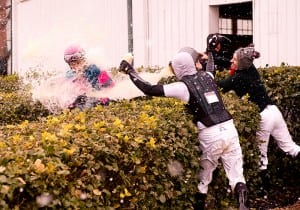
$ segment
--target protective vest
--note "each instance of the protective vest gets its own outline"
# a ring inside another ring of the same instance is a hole
[[[190,94],[190,98],[187,107],[192,115],[194,116],[194,122],[199,121],[207,127],[209,127],[226,121],[232,119],[232,117],[228,111],[225,108],[224,104],[220,95],[218,91],[218,88],[213,79],[210,75],[201,71],[193,75],[189,75],[185,76],[180,80],[187,85]]]

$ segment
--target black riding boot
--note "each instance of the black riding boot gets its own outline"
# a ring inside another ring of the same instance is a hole
[[[237,200],[239,204],[239,208],[237,209],[242,210],[249,210],[248,206],[247,208],[248,198],[248,191],[246,185],[246,184],[240,182],[236,184],[234,191],[236,195]]]
[[[204,193],[197,192],[195,195],[195,203],[193,204],[194,210],[204,210],[205,206],[205,200],[207,196],[207,194],[202,194]]]
[[[261,191],[260,193],[262,197],[267,198],[268,193],[270,189],[270,177],[266,169],[265,170],[261,170],[259,173],[260,179],[261,177],[262,184],[260,189]]]

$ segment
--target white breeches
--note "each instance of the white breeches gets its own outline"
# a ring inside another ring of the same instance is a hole
[[[198,123],[199,134],[198,135],[200,142],[200,149],[202,150],[202,154],[200,164],[200,182],[198,185],[198,190],[202,193],[207,193],[208,187],[212,180],[213,172],[216,168],[218,164],[218,160],[221,159],[224,169],[229,180],[229,184],[233,191],[235,186],[238,182],[246,183],[243,174],[243,168],[242,151],[239,142],[238,133],[234,125],[233,120],[230,120],[207,128],[199,122]]]
[[[260,162],[259,166],[261,170],[267,169],[268,161],[267,154],[270,135],[274,138],[276,142],[280,149],[281,149],[285,152],[294,157],[300,152],[300,146],[293,141],[281,112],[276,105],[268,105],[260,114],[261,118],[260,125],[259,129],[256,134],[256,139],[257,139],[260,152]]]

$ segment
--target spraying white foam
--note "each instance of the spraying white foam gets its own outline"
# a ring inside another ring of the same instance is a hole
[[[100,91],[92,91],[87,93],[88,96],[99,97],[108,97],[108,98],[117,100],[120,99],[131,99],[135,97],[142,96],[144,96],[144,93],[136,87],[130,79],[129,76],[125,75],[121,79],[117,79],[115,82],[115,86],[111,88],[104,88]],[[140,73],[140,75],[144,80],[148,81],[152,84],[155,84],[162,78],[170,76],[170,73],[169,73],[167,68],[163,68],[160,72],[154,73],[144,72]]]
[[[99,91],[92,88],[89,83],[84,80],[78,79],[79,77],[72,79],[67,79],[65,73],[62,69],[55,71],[49,69],[45,66],[40,67],[37,72],[34,72],[32,77],[27,77],[23,83],[32,85],[31,91],[33,99],[40,102],[49,110],[54,113],[55,113],[68,108],[75,100],[78,96],[84,94],[89,97],[104,98],[109,98],[113,100],[130,99],[140,96],[144,96],[144,93],[137,88],[130,79],[128,75],[118,73],[117,75],[111,76],[114,81],[114,86],[110,88],[103,88]],[[101,59],[105,53],[103,48],[97,47],[86,48],[88,63],[96,64],[101,70],[105,70],[110,73],[105,66],[99,64]],[[150,73],[146,72],[140,73],[141,77],[152,84],[156,84],[161,78],[170,76],[170,72],[168,68],[164,68],[156,73]],[[34,62],[35,55],[43,54],[33,51],[32,52],[29,57],[28,62]],[[123,58],[132,64],[133,57],[129,52]],[[46,55],[41,57],[47,57]],[[49,70],[50,74],[47,70]]]
[[[65,77],[61,75],[51,77],[45,80],[45,79],[39,82],[40,84],[36,83],[36,85],[32,87],[31,93],[34,100],[39,101],[49,110],[54,113],[60,110],[65,109],[75,100],[77,96],[83,94],[87,90],[81,88],[77,84],[77,83],[70,80],[65,79]]]
[[[114,87],[107,88],[103,88],[98,91],[92,88],[87,83],[82,81],[78,79],[74,80],[66,79],[64,74],[61,73],[56,75],[44,77],[41,77],[37,79],[31,79],[30,82],[32,87],[31,91],[33,99],[40,102],[49,110],[54,113],[65,109],[80,95],[84,94],[89,97],[105,98],[109,98],[113,100],[127,99],[131,99],[140,96],[144,96],[144,93],[137,88],[130,79],[128,75],[121,75],[120,76],[118,72],[118,77],[112,77],[115,83]],[[147,81],[155,85],[161,78],[170,76],[169,68],[165,68],[160,71],[156,73],[143,72],[139,75]]]

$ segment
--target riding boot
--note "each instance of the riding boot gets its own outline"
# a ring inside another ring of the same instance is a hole
[[[261,191],[261,195],[262,197],[267,198],[268,193],[270,188],[270,177],[266,169],[265,170],[261,170],[259,173],[260,179],[261,177],[262,184],[260,189]]]
[[[236,184],[234,191],[236,195],[237,200],[239,205],[238,209],[241,210],[249,210],[248,206],[247,208],[248,198],[248,191],[246,185],[246,184],[240,182]]]
[[[193,204],[194,210],[204,210],[205,206],[205,202],[207,195],[208,194],[202,194],[204,193],[197,192],[195,195],[195,203]]]

